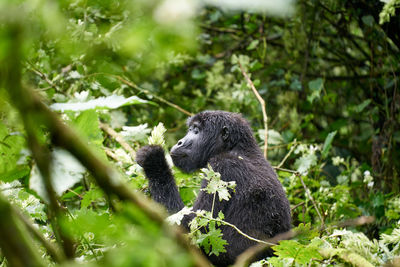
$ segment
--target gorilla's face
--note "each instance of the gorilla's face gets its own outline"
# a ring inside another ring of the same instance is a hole
[[[175,165],[176,166],[186,172],[191,172],[203,167],[205,167],[210,157],[223,150],[224,145],[224,141],[227,136],[227,132],[226,127],[216,127],[218,128],[211,127],[205,123],[200,121],[192,121],[189,126],[187,134],[172,147],[170,154]]]

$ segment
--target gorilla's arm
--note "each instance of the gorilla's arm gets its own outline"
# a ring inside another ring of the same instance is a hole
[[[169,213],[174,213],[182,209],[184,206],[183,202],[179,194],[174,178],[166,161],[162,147],[154,145],[142,147],[137,153],[136,158],[138,163],[143,169],[149,181],[149,188],[153,199],[166,207]]]

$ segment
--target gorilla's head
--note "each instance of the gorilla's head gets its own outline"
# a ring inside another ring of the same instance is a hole
[[[238,152],[243,152],[250,151],[250,148],[254,149],[257,145],[248,122],[239,114],[222,111],[204,111],[189,118],[187,122],[188,130],[186,136],[179,140],[177,144],[173,146],[170,153],[175,165],[186,172],[191,172],[200,168],[205,167],[209,159],[217,154],[234,150]]]

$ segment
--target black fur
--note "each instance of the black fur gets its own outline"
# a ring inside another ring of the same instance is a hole
[[[204,111],[188,119],[188,125],[189,129],[187,135],[176,144],[171,150],[171,156],[175,165],[185,171],[190,172],[210,164],[215,172],[219,172],[223,181],[236,181],[236,190],[229,201],[216,201],[214,209],[214,217],[220,210],[224,213],[226,221],[235,225],[244,232],[253,237],[260,239],[266,239],[283,232],[290,230],[291,220],[289,203],[282,187],[273,169],[263,156],[258,146],[247,121],[238,114],[221,111]],[[146,146],[137,152],[137,162],[142,166],[149,181],[152,198],[163,205],[172,213],[179,211],[184,205],[181,199],[172,174],[166,162],[162,148],[158,146]],[[228,226],[221,226],[223,237],[229,244],[226,248],[228,252],[215,256],[208,257],[215,265],[222,266],[233,264],[237,256],[256,243],[244,237]],[[212,202],[212,196],[200,190],[193,209],[211,210]],[[183,223],[186,227],[192,217],[187,216]],[[205,179],[202,183],[203,188],[206,184]]]

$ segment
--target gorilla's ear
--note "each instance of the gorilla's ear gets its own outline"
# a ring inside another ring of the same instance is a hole
[[[229,130],[227,126],[223,126],[221,133],[223,140],[226,141],[228,139],[229,135]]]

